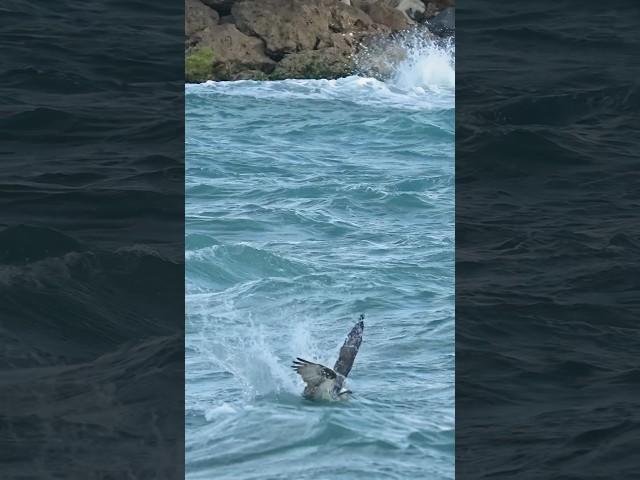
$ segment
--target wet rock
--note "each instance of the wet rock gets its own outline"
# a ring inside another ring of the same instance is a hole
[[[455,7],[455,0],[425,0],[425,3],[430,3],[434,5],[438,10],[439,11],[443,10],[449,7]]]
[[[258,71],[269,73],[274,69],[275,62],[265,54],[265,44],[258,38],[252,37],[240,32],[233,24],[220,24],[208,28],[198,33],[197,48],[210,48],[214,54],[212,73],[216,79],[226,80],[243,71]]]
[[[387,26],[392,31],[398,31],[410,28],[413,23],[404,13],[397,9],[390,6],[387,2],[379,1],[369,2],[360,3],[362,10],[376,23]]]
[[[318,37],[328,32],[331,14],[326,1],[319,0],[243,0],[234,4],[232,8],[232,14],[236,21],[237,28],[245,34],[261,38],[265,44],[267,54],[273,58],[278,59],[288,53],[314,49],[318,41]]]
[[[364,32],[375,28],[374,22],[366,12],[358,8],[341,3],[337,3],[330,7],[331,15],[331,19],[329,25],[330,30],[334,32],[338,32],[342,33],[347,32]]]
[[[323,73],[331,78],[351,73],[352,59],[369,39],[386,38],[393,33],[411,30],[424,21],[430,30],[443,36],[452,35],[454,28],[454,0],[185,0],[186,53],[198,51],[198,56],[191,57],[190,67],[196,66],[198,79],[205,71],[213,79],[235,79],[272,77],[283,78],[288,72],[297,78],[305,75],[316,78]],[[212,65],[208,65],[210,57]]]
[[[385,80],[391,77],[398,64],[406,59],[408,54],[407,45],[425,42],[426,43],[435,41],[438,38],[422,26],[408,31],[398,32],[390,36],[384,37],[371,37],[362,42],[360,49],[354,60],[356,72],[361,75],[376,78],[380,80]]]
[[[219,16],[217,12],[206,5],[199,0],[185,0],[185,33],[187,37],[191,37],[198,32],[203,30],[208,27],[216,25],[219,20]]]
[[[234,74],[231,78],[231,80],[268,80],[269,76],[265,73],[261,71],[257,70],[247,70]]]
[[[333,47],[343,50],[346,54],[352,52],[357,44],[359,38],[352,34],[340,33],[329,33],[320,37],[317,46],[317,50]]]
[[[428,21],[427,25],[431,32],[440,36],[449,36],[455,33],[455,7],[449,7],[442,11],[432,19]]]
[[[418,23],[423,23],[432,18],[439,13],[440,9],[435,2],[425,2],[425,11],[417,19]]]
[[[325,78],[331,79],[346,76],[352,73],[353,69],[353,61],[350,54],[342,49],[334,47],[330,47],[319,50],[311,50],[288,54],[279,62],[271,76],[272,79],[300,78],[314,78],[318,79]]]
[[[425,4],[420,0],[400,0],[395,7],[398,10],[404,13],[409,19],[416,20],[420,18],[424,15],[425,8]]]
[[[235,24],[235,20],[232,15],[226,15],[221,17],[220,18],[219,23],[222,24]]]
[[[202,0],[203,3],[215,10],[222,16],[228,15],[235,0]]]

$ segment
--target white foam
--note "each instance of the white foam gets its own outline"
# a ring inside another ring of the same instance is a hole
[[[240,410],[236,407],[228,403],[224,402],[220,404],[206,409],[205,408],[204,415],[207,421],[211,421],[221,416],[235,414]]]
[[[438,44],[417,34],[412,34],[391,41],[399,43],[405,54],[403,60],[392,66],[393,74],[384,81],[364,76],[355,75],[337,79],[291,79],[276,81],[255,81],[251,80],[229,81],[210,81],[200,84],[189,84],[185,86],[187,93],[201,95],[220,95],[252,97],[258,99],[272,99],[288,101],[305,100],[334,100],[362,105],[409,109],[414,110],[450,109],[454,107],[455,63],[454,58],[455,50],[453,44],[446,45]]]
[[[244,404],[256,397],[282,393],[300,394],[302,383],[289,366],[294,355],[316,358],[317,348],[312,341],[312,336],[306,322],[298,320],[290,331],[281,336],[269,336],[262,327],[244,313],[240,312],[231,303],[212,302],[195,302],[198,308],[193,308],[192,303],[188,301],[191,318],[195,314],[207,321],[198,321],[198,333],[189,336],[188,343],[196,352],[187,366],[187,371],[191,366],[199,371],[224,372],[231,374],[235,385],[242,393],[239,403]],[[205,416],[211,417],[234,412],[237,406],[216,405],[205,410]],[[201,404],[202,399],[191,398],[188,391],[187,399],[192,405]],[[282,324],[290,317],[283,312]],[[212,399],[219,396],[213,392],[209,392]]]
[[[455,72],[453,47],[444,47],[423,41],[408,46],[406,58],[397,65],[391,81],[394,86],[407,91],[413,91],[419,93],[425,93],[430,90],[434,92],[451,93],[455,86]]]

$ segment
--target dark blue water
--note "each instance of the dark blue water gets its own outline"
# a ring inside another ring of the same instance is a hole
[[[454,449],[453,368],[454,125],[452,52],[428,48],[418,52],[386,83],[369,78],[351,77],[335,81],[319,80],[214,83],[187,86],[187,201],[186,478],[199,479],[453,478]],[[289,365],[296,355],[333,366],[339,348],[361,311],[367,315],[363,342],[349,377],[353,398],[341,404],[315,404],[302,399],[303,384]]]
[[[638,10],[632,2],[536,2],[500,6],[484,1],[461,2],[457,11],[456,240],[456,475],[462,478],[638,478],[634,459],[640,420],[637,413],[640,286],[638,273],[640,236],[637,219],[639,203],[637,147],[640,99],[637,38]]]
[[[183,167],[182,2],[164,5],[114,1],[50,2],[8,0],[0,5],[2,57],[0,64],[0,312],[0,458],[3,478],[181,478],[183,466],[183,264]]]

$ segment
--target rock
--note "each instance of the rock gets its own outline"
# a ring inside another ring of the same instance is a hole
[[[327,1],[319,0],[242,0],[232,5],[232,14],[235,19],[237,28],[248,35],[257,36],[265,42],[267,54],[273,58],[278,59],[288,53],[314,49],[320,36],[328,32],[331,13],[327,5]]]
[[[258,70],[247,70],[238,73],[232,76],[231,80],[268,80],[269,76],[263,72]]]
[[[355,36],[351,34],[339,33],[330,33],[320,37],[317,46],[317,50],[333,47],[343,50],[347,54],[354,50],[357,41]]]
[[[424,12],[420,15],[416,19],[418,23],[423,23],[438,14],[440,10],[435,2],[425,1],[425,8]]]
[[[375,4],[383,5],[390,9],[396,9],[405,17],[407,21],[413,24],[416,19],[422,18],[426,7],[424,2],[420,0],[354,0],[354,5],[366,11],[370,7]]]
[[[421,22],[433,17],[427,24],[430,29],[445,35],[453,31],[453,9],[446,9],[438,15],[439,11],[454,4],[456,0],[185,0],[185,23],[187,58],[186,67],[194,82],[204,77],[219,80],[281,78],[335,78],[352,73],[355,54],[366,39],[386,39],[391,32],[401,32],[411,29],[417,21]],[[372,52],[370,56],[376,72],[385,70]],[[386,59],[398,57],[400,53],[385,51]]]
[[[455,7],[449,7],[442,11],[428,22],[427,25],[430,31],[439,36],[447,36],[455,34]]]
[[[200,47],[196,46],[187,50],[185,56],[185,80],[189,83],[200,83],[208,80],[214,77],[213,69],[215,56],[213,50],[208,47]]]
[[[389,27],[391,31],[399,31],[409,28],[412,24],[411,20],[406,15],[395,8],[391,7],[388,3],[381,1],[377,1],[373,2],[364,2],[360,5],[364,12],[368,14],[371,19],[376,23]]]
[[[426,0],[425,3],[431,3],[435,5],[435,6],[439,11],[449,7],[455,7],[455,0]]]
[[[228,15],[235,0],[202,0],[203,3],[215,10],[220,14],[220,16]]]
[[[235,20],[232,15],[226,15],[221,17],[220,18],[219,23],[222,24],[235,24]]]
[[[358,74],[383,80],[390,78],[393,74],[398,64],[406,59],[409,52],[406,46],[424,41],[425,42],[433,42],[438,38],[422,26],[420,28],[395,33],[387,37],[371,37],[362,42],[361,48],[355,57],[355,70]]]
[[[187,37],[190,37],[196,33],[203,30],[208,27],[218,24],[219,16],[217,12],[204,4],[199,0],[185,0],[185,33]]]
[[[389,78],[392,74],[396,65],[406,58],[406,52],[401,45],[386,39],[375,39],[374,37],[373,42],[367,42],[363,44],[356,58],[356,70],[358,74],[383,80]]]
[[[300,78],[314,78],[318,79],[325,78],[337,78],[350,75],[353,70],[353,62],[350,54],[339,48],[334,47],[330,47],[319,50],[311,50],[288,54],[279,62],[271,76],[272,79]]]
[[[409,19],[414,20],[421,18],[424,14],[425,8],[425,4],[420,0],[400,0],[395,7],[398,10],[404,13]]]
[[[269,73],[274,69],[275,62],[266,55],[264,44],[260,39],[243,34],[233,24],[219,24],[199,32],[197,46],[212,49],[214,53],[213,74],[216,79],[226,80],[243,71],[254,70]]]
[[[347,32],[351,33],[356,32],[363,32],[374,28],[374,21],[362,10],[353,6],[342,4],[344,3],[337,3],[330,8],[331,14],[331,19],[328,27],[334,32],[338,32],[342,33]]]

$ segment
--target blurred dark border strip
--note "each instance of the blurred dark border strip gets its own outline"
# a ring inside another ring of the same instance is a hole
[[[640,416],[636,399],[640,398],[640,242],[639,79],[638,8],[634,2],[493,2],[477,0],[457,1],[456,46],[456,474],[457,480],[516,478],[592,479],[639,478]]]
[[[56,478],[85,479],[184,479],[184,5],[183,1],[73,1],[7,0],[0,5],[2,60],[0,64],[0,362],[0,477],[7,479]]]

